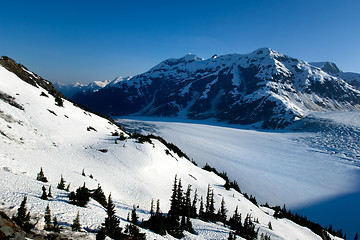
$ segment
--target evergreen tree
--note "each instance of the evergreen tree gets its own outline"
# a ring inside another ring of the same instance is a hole
[[[157,205],[155,214],[150,216],[149,220],[146,221],[142,223],[142,227],[145,228],[149,229],[154,232],[161,235],[165,235],[166,234],[167,222],[167,218],[162,215],[161,213],[160,206],[160,202],[158,198],[157,203]]]
[[[44,229],[48,231],[52,230],[51,215],[51,213],[49,205],[48,204],[45,210],[45,216],[44,214],[45,224]]]
[[[80,219],[79,215],[79,211],[78,210],[76,218],[74,219],[72,225],[71,224],[72,230],[73,231],[79,231],[81,230]]]
[[[227,214],[228,210],[226,209],[225,204],[224,198],[222,198],[220,210],[219,208],[219,220],[225,224],[225,223],[227,219]]]
[[[178,191],[177,182],[177,175],[175,175],[175,177],[172,191],[172,195],[170,201],[170,208],[168,214],[168,215],[173,216],[177,216],[178,214],[177,210],[178,206],[177,197],[177,189]]]
[[[60,181],[57,186],[57,188],[61,190],[65,190],[65,182],[66,182],[61,174],[61,178]]]
[[[230,231],[229,232],[228,240],[236,240],[236,235],[232,235],[234,234]]]
[[[192,222],[191,222],[189,217],[186,217],[186,221],[185,230],[193,234],[195,234],[195,232],[192,225]]]
[[[57,218],[58,217],[54,216],[53,221],[53,231],[56,232],[60,232],[60,227],[58,223]]]
[[[46,195],[50,198],[54,197],[52,195],[51,189],[51,185],[49,188],[48,195]]]
[[[243,228],[241,234],[241,236],[247,239],[251,240],[255,240],[257,239],[258,231],[255,230],[255,225],[252,221],[251,219],[251,215],[249,214],[247,214],[247,215],[244,222]]]
[[[32,227],[30,223],[30,212],[27,213],[27,209],[26,204],[27,200],[27,196],[24,196],[20,206],[17,211],[17,214],[12,218],[15,223],[22,227],[23,227],[24,230],[28,232]]]
[[[162,214],[161,213],[160,208],[160,201],[158,198],[157,203],[157,204],[155,216],[158,215]]]
[[[189,184],[187,188],[187,190],[185,196],[183,210],[183,216],[190,217],[191,215],[191,206],[192,208],[191,201],[191,195],[190,197],[191,191],[191,185]]]
[[[104,207],[106,207],[107,203],[105,195],[99,183],[98,186],[96,190],[91,194],[91,197],[98,202]]]
[[[41,167],[40,171],[37,175],[37,180],[40,181],[44,182],[48,182],[48,181],[44,174],[42,167]]]
[[[131,224],[127,224],[125,227],[125,233],[126,233],[131,236],[133,240],[145,240],[146,238],[146,234],[144,233],[140,233],[140,232],[139,228],[135,225]]]
[[[84,169],[82,171],[82,176],[86,176]]]
[[[238,207],[237,206],[232,217],[230,217],[229,222],[230,229],[231,229],[235,231],[235,234],[240,235],[240,231],[242,230],[241,215],[238,211]]]
[[[357,232],[354,238],[354,240],[358,240],[358,232]]]
[[[205,214],[204,209],[203,198],[201,195],[200,203],[199,214],[199,218],[203,220],[205,219]]]
[[[138,217],[136,213],[136,207],[134,204],[133,207],[131,214],[131,223],[135,225],[138,225]]]
[[[214,221],[215,219],[215,210],[214,203],[215,205],[214,199],[214,195],[213,191],[210,186],[210,184],[208,185],[207,194],[205,208],[205,220],[208,221]]]
[[[47,195],[45,186],[43,184],[42,191],[42,196],[40,198],[44,200],[48,200],[48,196]]]
[[[85,207],[89,200],[90,200],[90,196],[89,189],[86,188],[85,183],[84,184],[84,185],[76,190],[76,194],[75,192],[71,192],[69,195],[69,201],[70,203],[78,206]]]
[[[105,219],[105,221],[99,231],[100,236],[105,235],[116,240],[121,239],[123,239],[122,228],[118,225],[120,224],[120,220],[115,215],[115,206],[111,198],[111,193],[108,198],[108,200],[106,208],[107,216]]]
[[[177,213],[180,215],[178,216],[183,215],[184,207],[183,188],[182,190],[181,178],[179,178],[177,193]]]
[[[69,192],[70,190],[70,183],[69,183],[66,188],[65,190]]]
[[[194,195],[194,197],[191,208],[191,216],[192,218],[196,218],[198,216],[197,212],[197,208],[196,206],[198,199],[197,190],[196,188]]]
[[[150,216],[154,216],[154,203],[153,198],[151,202]]]
[[[272,230],[273,229],[272,226],[271,222],[269,220],[268,225],[269,229]]]

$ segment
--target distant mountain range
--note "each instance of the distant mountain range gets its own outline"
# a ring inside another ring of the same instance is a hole
[[[309,63],[285,55],[268,48],[261,48],[249,54],[232,54],[220,56],[215,55],[211,58],[206,60],[192,54],[179,58],[167,59],[146,72],[133,77],[118,78],[111,82],[94,82],[88,85],[82,85],[76,84],[71,87],[62,86],[58,88],[73,101],[82,105],[93,111],[112,116],[129,115],[163,116],[180,117],[196,119],[206,119],[211,118],[232,123],[247,124],[256,124],[264,128],[282,128],[307,115],[310,111],[349,110],[360,108],[360,74],[354,73],[344,73],[333,62]]]

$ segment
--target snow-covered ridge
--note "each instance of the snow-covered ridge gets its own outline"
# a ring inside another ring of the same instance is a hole
[[[117,116],[132,114],[138,115],[184,117],[195,119],[205,119],[212,118],[233,123],[248,124],[256,124],[266,128],[282,128],[307,115],[309,111],[347,110],[360,108],[360,91],[348,81],[350,77],[346,78],[344,73],[332,74],[337,68],[335,64],[325,63],[312,65],[304,61],[290,57],[268,48],[262,48],[248,54],[229,54],[207,59],[203,59],[192,54],[179,58],[167,59],[144,73],[127,80],[118,82],[115,87],[108,85],[95,93],[81,93],[72,99],[94,111],[109,115]],[[325,66],[324,70],[319,66]]]
[[[38,219],[37,228],[42,229],[44,209],[49,205],[53,215],[56,215],[61,226],[69,226],[79,211],[82,229],[96,230],[104,220],[105,214],[104,208],[94,201],[90,201],[87,208],[83,208],[68,204],[67,192],[55,188],[62,175],[71,186],[71,191],[85,183],[88,188],[95,189],[100,183],[106,195],[111,193],[116,205],[116,213],[121,219],[122,227],[126,224],[125,219],[133,204],[137,205],[140,218],[148,219],[151,199],[160,199],[162,212],[167,212],[173,179],[175,175],[182,179],[184,186],[191,184],[193,189],[197,189],[200,196],[205,196],[208,183],[214,189],[216,210],[224,197],[230,216],[237,205],[244,219],[248,212],[260,222],[255,224],[260,233],[266,233],[273,239],[321,239],[318,235],[286,219],[275,219],[266,209],[255,206],[241,194],[233,190],[228,191],[223,188],[224,180],[214,174],[200,169],[186,159],[178,157],[175,153],[166,154],[167,147],[156,139],[151,143],[138,143],[136,139],[119,140],[111,133],[123,131],[119,127],[105,119],[81,109],[64,99],[61,105],[42,87],[34,87],[23,81],[0,65],[0,91],[13,98],[23,109],[14,106],[0,99],[0,149],[0,194],[1,208],[11,214],[15,213],[24,195],[28,195],[28,209],[34,219]],[[193,224],[197,235],[186,233],[186,239],[227,239],[229,229],[221,225],[194,220]],[[40,200],[41,188],[44,184],[48,188],[52,186],[53,197],[50,201]],[[42,166],[49,183],[38,182],[34,179]],[[147,239],[165,239],[147,230],[141,230],[147,233]],[[82,168],[86,172],[86,176],[81,175]],[[89,238],[94,240],[94,235],[89,233]],[[273,231],[267,226],[271,222]]]

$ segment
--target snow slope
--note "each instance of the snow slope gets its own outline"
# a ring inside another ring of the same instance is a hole
[[[360,150],[358,146],[360,139],[359,122],[360,112],[329,112],[327,113],[314,113],[310,116],[325,119],[334,119],[342,124],[347,123],[349,127],[333,126],[328,122],[329,126],[326,130],[323,122],[320,123],[323,129],[314,131],[309,128],[313,126],[310,121],[305,122],[310,126],[296,131],[289,129],[281,131],[265,131],[210,121],[201,121],[142,117],[123,119],[117,119],[125,128],[146,132],[153,132],[176,144],[182,149],[202,167],[207,163],[220,171],[226,171],[229,177],[237,181],[242,191],[254,194],[260,202],[268,202],[272,205],[282,205],[299,210],[317,204],[349,195],[351,199],[325,207],[305,212],[325,226],[331,224],[335,227],[344,229],[349,233],[359,231],[358,207],[352,203],[358,200],[360,172]],[[334,211],[338,214],[328,214]]]
[[[0,66],[0,89],[1,93],[0,104],[0,208],[11,214],[15,213],[24,195],[28,195],[28,208],[31,212],[33,219],[38,219],[36,227],[41,230],[44,224],[42,217],[47,204],[62,226],[69,226],[79,210],[82,228],[88,231],[96,230],[105,218],[105,210],[95,201],[89,202],[88,208],[81,208],[67,203],[67,192],[55,188],[62,175],[73,190],[85,183],[88,188],[96,188],[100,183],[106,195],[111,193],[116,205],[116,213],[121,219],[122,227],[126,224],[126,217],[134,204],[139,207],[138,212],[141,218],[148,219],[151,199],[160,199],[162,212],[167,212],[173,179],[176,173],[184,185],[191,184],[193,189],[198,189],[199,195],[205,196],[208,183],[214,189],[216,206],[218,209],[223,196],[230,215],[237,205],[244,219],[247,213],[260,220],[256,225],[261,231],[270,234],[272,239],[321,239],[309,230],[285,219],[275,219],[263,209],[256,207],[239,193],[233,190],[227,191],[222,187],[224,180],[212,173],[204,171],[185,159],[177,157],[175,153],[171,156],[165,153],[166,147],[158,141],[153,140],[153,144],[148,143],[140,144],[134,139],[115,142],[116,137],[110,136],[113,131],[123,131],[107,120],[77,107],[65,99],[63,107],[55,105],[55,99],[42,88],[31,86]],[[229,229],[217,224],[193,220],[197,235],[186,234],[185,239],[223,239],[227,237]],[[42,185],[51,186],[54,197],[48,201],[40,200]],[[42,166],[49,182],[45,184],[34,179]],[[164,238],[143,229],[147,234],[147,239],[162,239]],[[94,235],[90,233],[86,237],[94,240]],[[272,224],[273,230],[268,229],[269,220]],[[84,168],[87,177],[80,175]],[[17,104],[9,104],[9,99]],[[90,173],[94,178],[90,178]]]

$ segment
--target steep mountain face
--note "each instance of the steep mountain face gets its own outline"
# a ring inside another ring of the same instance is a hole
[[[344,80],[359,90],[360,90],[360,74],[358,73],[348,72],[344,72],[339,69],[336,65],[335,63],[327,62],[313,62],[309,64],[316,66],[320,68],[324,71],[328,73]]]
[[[15,214],[23,198],[27,195],[27,207],[31,214],[31,221],[39,232],[44,229],[44,211],[47,206],[51,209],[52,216],[56,216],[62,232],[69,234],[70,239],[95,239],[94,233],[105,219],[106,209],[93,199],[84,207],[69,204],[68,192],[55,188],[62,176],[70,185],[70,190],[74,192],[78,186],[86,186],[93,190],[100,185],[107,196],[110,192],[116,207],[116,215],[120,218],[122,228],[128,223],[125,219],[135,203],[140,219],[148,219],[150,215],[149,208],[152,199],[160,199],[162,212],[169,210],[172,183],[175,175],[182,180],[183,186],[191,185],[192,189],[197,189],[198,197],[206,195],[207,189],[211,187],[215,201],[215,208],[219,209],[223,198],[229,211],[228,218],[237,207],[240,214],[243,223],[247,214],[251,215],[260,234],[265,234],[275,239],[312,239],[316,240],[322,238],[306,228],[302,227],[287,219],[274,218],[274,210],[264,207],[258,207],[232,188],[227,190],[223,187],[225,180],[214,174],[199,168],[161,140],[154,138],[149,141],[144,141],[131,137],[118,126],[106,119],[79,108],[65,98],[60,106],[55,97],[50,94],[51,90],[44,89],[41,85],[48,82],[37,78],[36,86],[21,79],[15,74],[0,66],[0,187],[0,209],[11,216]],[[192,219],[196,234],[185,232],[184,239],[227,239],[230,229],[222,224]],[[80,216],[83,233],[71,233],[70,227],[77,214]],[[148,239],[174,239],[169,235],[161,236],[142,228]],[[41,187],[48,189],[52,186],[52,196],[50,200],[41,199]],[[36,181],[36,176],[41,167],[49,182]],[[122,134],[125,139],[121,139],[113,133]],[[197,210],[200,204],[197,200]],[[190,198],[194,198],[194,191]]]
[[[73,97],[74,101],[95,111],[108,115],[126,115],[131,114],[155,116],[178,116],[196,119],[216,118],[216,119],[233,123],[248,124],[260,123],[263,128],[281,128],[304,116],[310,110],[318,111],[342,109],[352,109],[360,107],[360,92],[338,76],[331,75],[323,70],[300,60],[289,57],[267,48],[263,48],[246,55],[234,54],[213,57],[206,60],[190,54],[178,59],[167,59],[147,72],[111,85],[94,92],[79,93]]]

